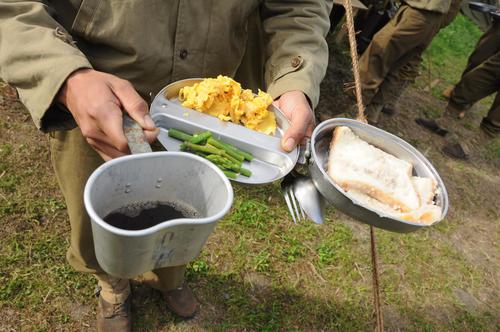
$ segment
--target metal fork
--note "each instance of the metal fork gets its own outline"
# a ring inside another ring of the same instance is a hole
[[[295,224],[299,221],[306,219],[304,212],[295,196],[294,190],[294,186],[295,180],[297,176],[294,171],[293,171],[286,175],[281,183],[281,188],[283,192],[285,201],[287,205],[289,211]]]

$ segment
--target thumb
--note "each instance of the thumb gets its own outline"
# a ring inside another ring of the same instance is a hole
[[[123,80],[119,79],[118,83],[112,84],[112,89],[114,93],[120,101],[123,110],[131,116],[143,129],[148,130],[154,131],[156,127],[154,123],[149,114],[148,105],[144,100],[136,91],[130,82]]]
[[[283,150],[289,152],[293,150],[297,145],[301,143],[310,125],[310,120],[307,113],[300,113],[296,112],[292,117],[291,121],[291,125],[284,135],[282,139],[281,143]]]

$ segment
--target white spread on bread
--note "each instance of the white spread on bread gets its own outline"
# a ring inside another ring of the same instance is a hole
[[[429,224],[441,219],[441,208],[433,204],[437,184],[434,179],[411,176],[413,167],[409,162],[397,158],[369,144],[360,138],[347,127],[337,127],[334,132],[330,147],[327,172],[331,178],[351,196],[358,204],[372,209],[383,215],[394,217],[409,221]]]

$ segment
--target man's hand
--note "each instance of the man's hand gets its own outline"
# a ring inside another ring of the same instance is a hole
[[[109,74],[89,69],[81,69],[76,71],[68,77],[58,96],[58,101],[64,104],[72,114],[87,141],[101,156],[105,161],[114,158],[130,153],[125,135],[122,128],[123,118],[123,112],[127,113],[143,128],[147,141],[152,142],[156,138],[158,131],[148,113],[148,105],[135,90],[130,82]]]
[[[312,110],[306,97],[302,91],[290,91],[281,95],[274,103],[277,107],[281,109],[290,121],[292,126],[284,133],[281,145],[285,151],[292,151],[297,145],[301,143],[304,138],[311,136],[314,124],[314,118]]]

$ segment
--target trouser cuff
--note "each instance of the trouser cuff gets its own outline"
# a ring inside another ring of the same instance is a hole
[[[123,303],[129,296],[131,292],[130,284],[128,279],[124,279],[113,277],[109,275],[105,274],[96,274],[95,276],[98,281],[98,285],[100,288],[100,296],[107,302],[112,304],[116,304]]]
[[[146,284],[162,292],[172,290],[182,286],[184,281],[185,265],[177,266],[162,268],[147,272],[141,275],[135,279],[140,283]]]

